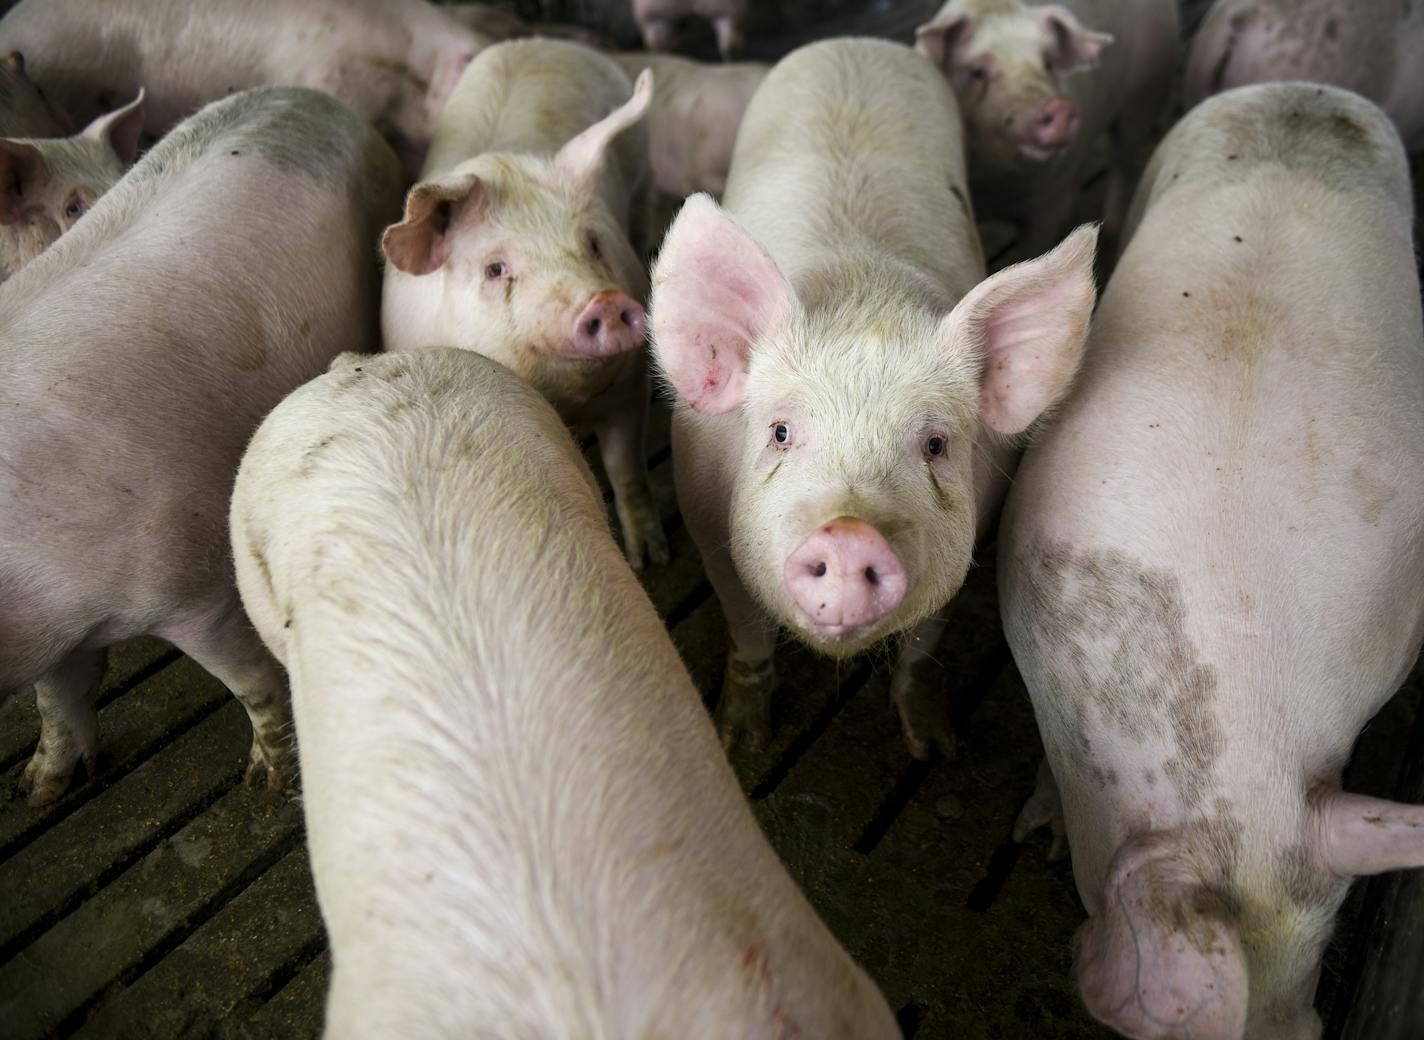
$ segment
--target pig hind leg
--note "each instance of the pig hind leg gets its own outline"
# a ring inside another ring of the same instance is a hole
[[[70,654],[51,672],[34,685],[41,724],[39,744],[20,780],[19,793],[27,795],[31,806],[43,806],[57,799],[67,789],[76,765],[82,758],[91,776],[95,774],[97,743],[97,712],[95,703],[107,664],[107,651],[103,649],[81,649]]]
[[[1046,758],[1040,760],[1034,792],[1024,805],[1015,821],[1013,836],[1015,842],[1021,844],[1036,830],[1046,827],[1050,829],[1052,839],[1048,857],[1049,861],[1059,860],[1067,854],[1066,826],[1060,793],[1048,762]]]
[[[268,790],[278,790],[285,782],[289,773],[290,699],[285,676],[280,666],[265,648],[241,608],[235,593],[217,609],[187,618],[160,633],[228,688],[247,711],[254,732],[245,779],[249,783],[265,780]]]

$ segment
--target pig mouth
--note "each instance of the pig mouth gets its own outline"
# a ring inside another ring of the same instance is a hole
[[[1039,163],[1045,162],[1061,154],[1067,150],[1068,145],[1042,146],[1022,142],[1018,144],[1018,152],[1024,157],[1034,162]]]

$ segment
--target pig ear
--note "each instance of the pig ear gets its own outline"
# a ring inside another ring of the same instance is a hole
[[[1317,810],[1321,815],[1324,865],[1339,875],[1374,874],[1392,870],[1424,866],[1424,806],[1409,805],[1365,796],[1337,792],[1323,799]]]
[[[719,414],[739,408],[744,400],[746,376],[752,345],[768,331],[787,319],[799,306],[791,287],[767,252],[705,193],[689,197],[666,236],[655,265],[651,301],[651,320],[655,353],[666,378],[697,412]]]
[[[25,65],[23,54],[17,50],[13,50],[0,57],[0,65],[8,72],[21,77],[25,77]]]
[[[980,414],[988,426],[1004,435],[1022,432],[1061,396],[1078,365],[1096,297],[1093,268],[1098,226],[1084,224],[1055,249],[1039,258],[1006,268],[979,284],[943,319],[942,338],[945,343],[961,345],[983,356],[980,390]]]
[[[136,98],[129,104],[97,118],[84,129],[79,136],[101,144],[111,149],[125,166],[132,164],[137,155],[140,138],[144,125],[144,110],[145,90],[141,87]]]
[[[961,11],[950,11],[955,4],[946,4],[931,21],[918,27],[916,31],[916,49],[947,75],[950,69],[950,60],[956,47],[968,42],[973,37],[974,27],[970,15]]]
[[[1145,858],[1130,845],[1115,861],[1105,886],[1103,908],[1081,928],[1078,937],[1077,976],[1083,1000],[1092,1015],[1124,1035],[1142,1037],[1192,1036],[1241,1037],[1245,1030],[1249,990],[1247,965],[1237,926],[1224,903],[1171,859]]]
[[[1083,27],[1069,10],[1059,5],[1046,5],[1035,9],[1043,32],[1048,42],[1046,57],[1049,66],[1059,71],[1067,72],[1090,67],[1096,63],[1103,47],[1112,43],[1114,38],[1110,35],[1089,30]]]
[[[18,221],[32,206],[39,190],[49,179],[48,165],[41,151],[32,145],[13,139],[0,139],[0,225],[11,225]]]
[[[475,174],[464,174],[443,180],[425,182],[415,185],[407,196],[403,221],[387,228],[382,237],[382,249],[388,261],[401,271],[413,275],[427,275],[443,265],[450,255],[452,244],[452,233],[456,225],[483,211],[485,200],[485,186]]]
[[[630,99],[601,120],[589,127],[567,142],[560,150],[555,158],[556,167],[575,182],[590,182],[598,176],[610,145],[617,136],[640,121],[645,115],[653,96],[653,75],[651,69],[644,69],[637,78]]]

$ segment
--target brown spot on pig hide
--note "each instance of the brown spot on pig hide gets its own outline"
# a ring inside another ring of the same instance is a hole
[[[259,530],[249,523],[246,533],[248,545],[252,559],[258,570],[263,586],[268,598],[275,601],[275,588],[271,571],[266,556],[267,543],[265,538],[261,537]]]
[[[1338,21],[1333,17],[1326,20],[1324,24],[1324,34],[1327,39],[1333,40],[1337,38],[1338,34]]]
[[[936,477],[932,463],[927,460],[926,469],[930,482],[935,493],[937,502],[942,511],[949,513],[957,512],[960,504],[945,490]]]
[[[1360,466],[1356,465],[1351,469],[1348,479],[1350,490],[1354,495],[1358,504],[1360,518],[1369,525],[1377,525],[1385,509],[1394,498],[1396,493],[1394,488],[1368,476]]]
[[[1091,725],[1105,726],[1130,742],[1162,741],[1173,749],[1162,770],[1188,806],[1200,804],[1225,739],[1215,712],[1217,680],[1214,668],[1200,662],[1186,631],[1186,614],[1178,579],[1170,570],[1149,567],[1118,550],[1077,550],[1063,543],[1040,543],[1026,550],[1014,576],[1028,616],[1033,619],[1029,635],[1037,659],[1044,664],[1050,703],[1060,716],[1051,722],[1086,748]]]

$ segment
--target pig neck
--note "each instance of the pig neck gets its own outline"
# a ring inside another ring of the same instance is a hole
[[[328,915],[337,959],[330,1007],[340,1007],[347,994],[385,994],[401,1009],[401,1032],[380,1032],[392,1023],[372,1020],[369,1035],[464,1035],[473,1021],[497,1035],[565,1035],[575,1022],[591,1036],[677,1035],[688,1020],[734,1023],[737,1035],[767,1035],[779,1001],[815,993],[813,979],[839,995],[856,992],[857,979],[761,838],[676,651],[648,637],[661,624],[606,533],[606,521],[585,489],[587,509],[550,509],[540,523],[479,509],[452,522],[474,551],[434,552],[445,532],[370,528],[348,514],[341,540],[362,559],[361,580],[348,587],[316,575],[295,602],[294,689],[303,754],[390,763],[393,769],[348,769],[341,790],[323,788],[321,770],[307,772],[306,790],[314,860],[329,862],[323,903],[362,908],[359,916]],[[598,590],[591,596],[530,596],[500,568],[479,567],[481,534],[492,527],[562,589]],[[449,589],[452,598],[414,624],[409,609],[385,609],[371,587],[392,589],[391,603],[425,604],[432,588]],[[417,487],[407,517],[444,515],[434,500],[423,503]],[[314,702],[341,707],[316,726],[303,715]],[[412,1008],[408,995],[432,988],[439,996],[430,1009]],[[422,1031],[413,1017],[427,1012],[454,1026]],[[469,985],[470,978],[503,979],[500,987]],[[499,1003],[500,988],[519,995],[511,1007]],[[342,812],[342,804],[360,805],[359,821]]]

